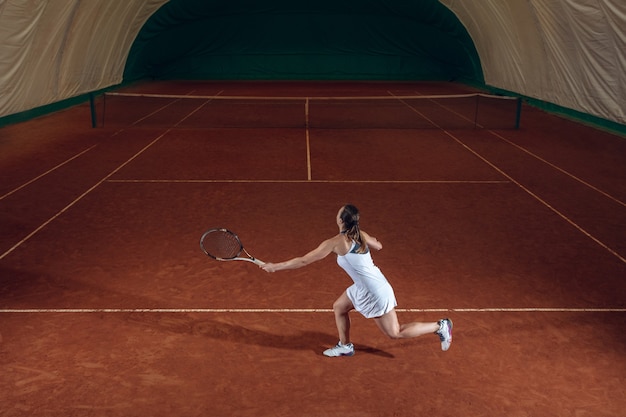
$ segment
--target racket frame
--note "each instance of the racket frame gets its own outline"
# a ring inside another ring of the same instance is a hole
[[[200,246],[203,252],[208,256],[219,261],[244,261],[251,262],[257,265],[264,265],[264,262],[252,256],[244,247],[241,241],[237,235],[233,232],[225,228],[212,228],[203,233],[200,239]],[[233,257],[227,258],[217,257],[207,251],[204,246],[204,241],[205,237],[212,233],[216,232],[227,233],[234,237],[239,245],[239,252]],[[245,257],[239,256],[243,253],[247,256]]]

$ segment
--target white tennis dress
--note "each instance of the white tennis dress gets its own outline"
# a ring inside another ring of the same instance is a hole
[[[367,318],[379,317],[391,311],[397,304],[393,289],[381,271],[374,263],[369,250],[365,253],[357,253],[358,246],[354,240],[349,252],[342,256],[338,254],[337,261],[338,265],[349,275],[354,282],[346,291],[349,298],[357,311]]]

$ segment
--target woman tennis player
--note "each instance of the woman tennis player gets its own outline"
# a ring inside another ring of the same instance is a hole
[[[300,268],[322,259],[331,253],[336,253],[338,265],[344,269],[354,282],[333,304],[333,309],[340,340],[336,346],[323,352],[327,356],[333,357],[354,355],[354,347],[350,340],[350,323],[349,312],[354,309],[367,318],[372,318],[384,334],[393,339],[411,338],[431,333],[439,335],[442,350],[447,351],[452,341],[452,321],[446,318],[435,322],[416,322],[400,325],[395,310],[397,304],[393,289],[378,267],[374,264],[369,249],[381,250],[382,243],[359,228],[359,210],[354,205],[344,205],[339,211],[336,218],[340,233],[324,241],[315,249],[303,256],[278,263],[265,263],[259,267],[268,272]]]

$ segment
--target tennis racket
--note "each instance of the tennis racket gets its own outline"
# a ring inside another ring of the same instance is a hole
[[[200,239],[200,246],[205,254],[214,259],[221,261],[245,261],[252,262],[258,265],[263,265],[264,262],[253,257],[246,251],[237,235],[231,231],[223,228],[214,228],[205,232]]]

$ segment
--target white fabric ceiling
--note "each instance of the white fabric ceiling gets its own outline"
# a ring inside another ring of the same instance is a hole
[[[626,125],[626,0],[439,0],[457,15],[474,41],[481,60],[486,84]],[[138,32],[146,21],[166,0],[48,0],[0,0],[0,117],[24,111],[120,83],[129,51]]]
[[[626,0],[440,0],[457,15],[472,37],[479,54],[487,84],[620,123],[626,125]]]

